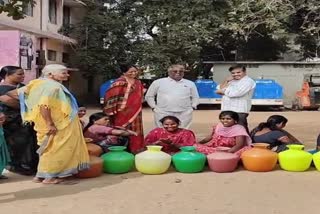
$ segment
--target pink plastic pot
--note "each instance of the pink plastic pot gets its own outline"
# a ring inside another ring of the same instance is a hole
[[[207,156],[209,167],[212,171],[221,173],[228,172],[232,172],[237,168],[240,158],[238,155],[231,153],[223,152],[228,149],[230,148],[220,147],[218,147],[217,149],[218,151]]]

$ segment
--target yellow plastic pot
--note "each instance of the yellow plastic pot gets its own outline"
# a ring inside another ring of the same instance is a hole
[[[164,173],[169,169],[171,161],[171,157],[170,155],[166,153],[161,151],[162,147],[163,146],[147,146],[147,151],[142,152],[136,155],[135,158],[135,164],[138,171],[144,174],[160,174]]]
[[[286,146],[290,149],[279,153],[278,158],[279,156],[279,160],[280,166],[283,170],[289,171],[300,172],[308,170],[311,164],[312,160],[312,154],[309,153],[303,150],[304,149],[304,145],[292,144],[293,145],[288,145]]]
[[[320,152],[315,152],[317,153],[313,154],[313,161],[315,166],[318,171],[320,171]]]

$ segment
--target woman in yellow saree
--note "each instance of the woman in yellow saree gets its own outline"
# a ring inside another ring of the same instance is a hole
[[[66,178],[78,173],[78,171],[89,168],[89,158],[85,141],[83,135],[80,121],[77,115],[78,108],[76,100],[72,95],[60,82],[68,80],[69,75],[66,67],[60,65],[54,64],[48,65],[42,71],[44,78],[33,80],[26,86],[18,89],[18,93],[22,117],[25,122],[34,122],[34,128],[37,133],[37,139],[40,147],[38,151],[39,155],[39,160],[38,171],[33,181],[40,182],[47,184],[55,184],[63,182]]]

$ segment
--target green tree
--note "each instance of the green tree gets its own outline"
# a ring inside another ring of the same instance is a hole
[[[93,75],[97,73],[103,73],[108,78],[112,78],[116,76],[117,65],[120,63],[137,61],[136,56],[132,54],[133,43],[138,41],[133,41],[133,37],[137,34],[135,31],[135,22],[132,18],[130,7],[128,7],[123,3],[118,7],[108,6],[102,2],[95,1],[95,2],[87,1],[87,13],[84,18],[82,23],[74,27],[73,32],[78,42],[78,44],[75,49],[75,55],[72,59],[72,63],[76,66],[80,67],[82,70],[87,71],[89,75]]]
[[[234,4],[233,9],[228,15],[230,22],[226,24],[226,28],[231,29],[234,33],[244,37],[244,39],[248,41],[250,37],[256,33],[260,34],[259,29],[268,29],[268,35],[272,37],[272,39],[282,41],[288,41],[292,38],[294,38],[295,43],[301,46],[300,51],[304,57],[310,57],[317,55],[318,50],[320,43],[319,37],[320,25],[320,4],[318,0],[281,0],[277,1],[271,0],[250,0],[244,1],[238,0],[240,1],[232,1]]]
[[[25,16],[24,12],[23,14],[23,9],[26,8],[30,3],[33,7],[35,4],[36,3],[32,0],[0,0],[0,14],[4,12],[8,14],[6,15],[13,18],[12,19],[16,20],[23,19]]]
[[[306,53],[312,49],[314,54],[318,51],[313,46],[320,43],[316,36],[319,32],[319,3],[315,0],[245,0],[194,0],[182,1],[160,0],[155,1],[145,0],[110,0],[100,1],[96,0],[87,2],[88,12],[80,25],[76,26],[73,32],[79,42],[74,59],[75,64],[85,70],[91,75],[95,73],[104,73],[108,78],[115,77],[117,65],[122,62],[131,62],[150,67],[157,74],[164,73],[169,64],[176,63],[187,63],[190,70],[203,70],[202,60],[277,60],[284,51],[288,48],[287,44],[293,36]],[[306,40],[310,41],[308,45],[304,44]]]

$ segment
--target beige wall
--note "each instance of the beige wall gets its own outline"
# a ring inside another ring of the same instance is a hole
[[[46,39],[44,40],[43,49],[46,50],[45,52],[47,63],[48,64],[58,63],[62,63],[62,56],[63,52],[67,52],[67,50],[65,50],[65,44],[62,43],[56,40],[48,39]],[[48,60],[47,50],[52,50],[57,52],[57,54],[56,61],[52,61]]]
[[[31,27],[40,30],[40,0],[35,0],[36,2],[36,4],[33,9],[33,16],[26,16],[26,18],[19,20],[12,20],[12,18],[7,16],[7,14],[5,13],[1,13],[0,16],[0,20],[3,20],[21,25],[28,27]]]
[[[56,0],[57,8],[57,15],[56,13],[57,18],[57,22],[56,24],[50,23],[49,18],[49,9],[46,9],[44,15],[47,16],[48,19],[46,29],[47,31],[57,33],[61,27],[63,22],[63,4],[62,0]],[[47,6],[48,4],[49,0],[43,0],[46,1]]]
[[[57,24],[50,23],[49,18],[49,0],[35,0],[36,3],[33,9],[33,16],[27,16],[23,19],[19,20],[14,20],[5,13],[0,14],[0,19],[9,23],[13,29],[15,25],[24,26],[26,31],[30,28],[38,30],[47,31],[53,33],[57,33],[61,27],[63,22],[63,4],[64,4],[63,0],[56,0],[57,4]],[[69,4],[65,6],[71,7],[71,23],[76,23],[80,21],[85,13],[85,8],[79,4]],[[41,24],[41,4],[42,6],[42,27]]]
[[[55,36],[48,38],[47,34],[41,34],[48,32],[55,34],[57,34],[63,22],[63,5],[70,7],[70,18],[71,24],[76,24],[81,20],[85,13],[85,7],[82,5],[72,0],[57,0],[57,24],[53,24],[49,22],[49,0],[35,0],[36,4],[33,9],[33,17],[28,16],[24,19],[20,20],[14,20],[3,13],[0,16],[0,25],[2,20],[3,22],[2,29],[10,29],[29,32],[34,32],[32,33],[25,33],[30,35],[34,41],[34,51],[39,50],[40,48],[40,39],[43,38],[42,48],[45,52],[46,60],[47,65],[55,63],[62,64],[62,58],[64,52],[71,54],[70,46],[66,41],[58,40]],[[88,80],[83,77],[82,72],[78,71],[72,72],[70,82],[67,84],[70,89],[77,97],[82,102],[90,101],[88,103],[99,103],[99,87],[103,81],[101,77],[95,78],[92,92],[88,94]],[[32,64],[32,70],[26,71],[26,81],[36,78],[36,74],[35,55]],[[55,61],[48,60],[47,51],[49,49],[57,52],[56,59]],[[41,22],[41,4],[42,6],[42,26],[40,26]],[[19,47],[16,47],[17,51],[19,51]],[[57,39],[50,39],[55,38]]]
[[[285,105],[291,105],[295,97],[295,93],[302,88],[303,79],[305,74],[318,73],[320,74],[320,64],[298,65],[294,66],[293,64],[260,64],[258,65],[253,65],[253,67],[247,66],[247,72],[250,77],[257,79],[262,77],[266,79],[273,79],[281,85],[282,85],[284,94],[284,101]],[[214,81],[219,82],[223,81],[225,77],[229,75],[228,69],[232,64],[216,64],[214,67],[214,72],[213,77]]]

